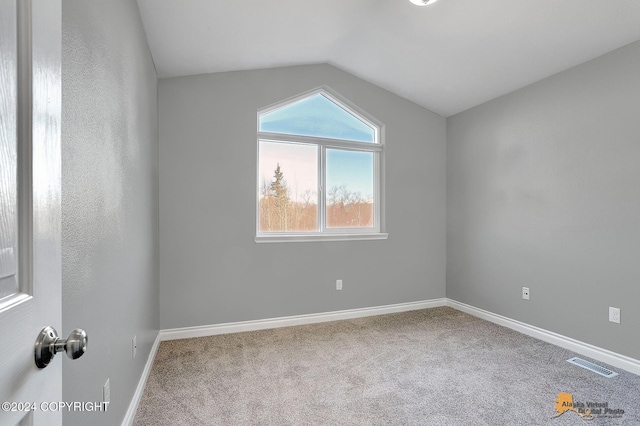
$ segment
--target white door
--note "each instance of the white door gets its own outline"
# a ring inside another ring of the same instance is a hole
[[[61,373],[63,357],[60,353],[46,368],[38,369],[34,361],[34,342],[43,326],[52,326],[64,337],[65,330],[61,330],[61,227],[60,213],[61,63],[61,0],[0,0],[0,334],[2,341],[0,348],[0,425],[61,425],[61,412],[41,403],[61,401],[62,394]]]

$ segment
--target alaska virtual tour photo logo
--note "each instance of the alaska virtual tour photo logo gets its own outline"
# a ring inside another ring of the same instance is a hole
[[[556,414],[552,418],[558,417],[569,411],[575,412],[578,415],[584,420],[592,420],[595,418],[622,418],[625,410],[618,408],[610,408],[608,402],[585,402],[575,401],[572,394],[563,392],[558,394],[556,398],[555,405]]]

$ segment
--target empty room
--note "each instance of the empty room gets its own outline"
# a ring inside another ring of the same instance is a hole
[[[241,2],[229,0],[1,0],[0,112],[0,327],[6,342],[0,349],[0,425],[521,425],[640,425],[640,1],[544,0],[537,2],[506,0],[354,0]]]

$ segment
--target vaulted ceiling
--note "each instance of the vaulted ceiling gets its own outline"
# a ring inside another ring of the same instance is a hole
[[[397,94],[446,117],[512,91],[640,39],[640,0],[441,0],[429,6],[419,7],[404,0],[138,0],[139,8],[159,77],[164,77],[318,63],[329,63]]]

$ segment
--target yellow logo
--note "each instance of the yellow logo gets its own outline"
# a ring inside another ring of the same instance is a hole
[[[568,411],[572,411],[579,415],[582,419],[587,420],[591,420],[595,417],[591,413],[591,409],[589,408],[580,409],[574,406],[573,395],[568,393],[558,393],[556,400],[555,406],[556,414],[552,418],[558,417]]]

